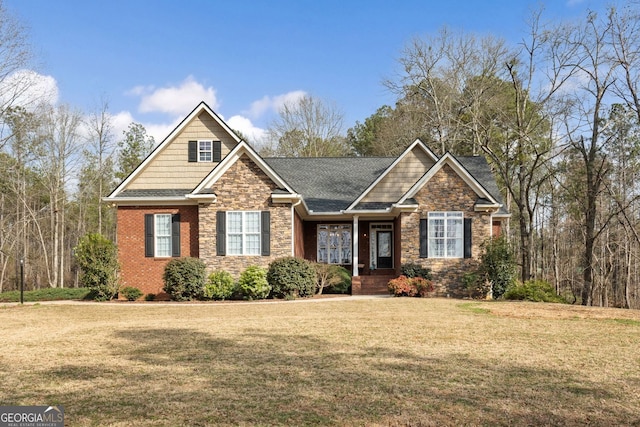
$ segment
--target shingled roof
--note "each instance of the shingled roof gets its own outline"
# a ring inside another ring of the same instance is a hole
[[[309,209],[315,212],[337,212],[347,208],[396,158],[378,157],[343,157],[341,158],[264,158],[265,162],[297,192],[302,195]]]

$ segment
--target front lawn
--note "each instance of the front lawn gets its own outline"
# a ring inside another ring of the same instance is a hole
[[[199,304],[41,304],[0,308],[0,331],[2,335],[0,399],[3,405],[63,405],[68,426],[348,425],[411,426],[472,425],[639,425],[640,417],[640,312],[517,302],[488,302],[474,303],[445,299],[388,298],[366,300]]]

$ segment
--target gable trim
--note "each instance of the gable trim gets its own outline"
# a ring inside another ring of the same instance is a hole
[[[279,187],[287,190],[289,194],[294,195],[296,194],[294,190],[259,156],[247,142],[242,139],[226,157],[219,163],[214,168],[196,187],[190,195],[196,195],[205,189],[210,187],[217,182],[232,165],[244,154],[245,154]]]
[[[438,161],[438,157],[418,138],[401,153],[392,164],[388,166],[383,173],[379,175],[377,179],[368,187],[363,192],[356,200],[349,205],[345,211],[350,211],[354,209],[360,201],[376,187],[391,171],[398,164],[416,147],[421,148],[427,156],[431,157],[434,163]]]
[[[489,201],[497,207],[503,206],[495,200],[495,199],[467,170],[450,152],[446,152],[408,191],[407,191],[397,203],[398,205],[402,205],[408,198],[413,198],[420,189],[446,164],[450,166],[479,197],[487,199]]]
[[[168,145],[175,139],[192,120],[203,112],[207,113],[238,143],[242,141],[230,127],[202,100],[173,130],[162,142],[155,147],[149,155],[145,158],[141,164],[136,167],[113,191],[106,199],[111,200],[127,187],[132,180],[137,177],[144,168]]]

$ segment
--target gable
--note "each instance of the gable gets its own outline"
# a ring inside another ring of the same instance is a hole
[[[435,162],[422,148],[416,145],[396,164],[388,172],[360,201],[362,203],[385,202],[395,202],[418,181]]]
[[[449,164],[445,164],[414,194],[413,198],[421,207],[424,211],[473,211],[476,202],[478,198],[476,193]]]
[[[245,152],[231,165],[227,168],[224,172],[208,189],[216,195],[216,203],[230,209],[245,209],[250,207],[252,209],[267,209],[273,192],[279,187]]]
[[[193,140],[221,140],[222,157],[226,156],[237,144],[236,139],[224,129],[221,124],[204,110],[198,115],[191,119],[173,139],[170,143],[160,149],[151,162],[144,166],[126,188],[131,190],[140,189],[173,189],[194,188],[211,170],[218,163],[206,162],[188,162],[188,141]]]

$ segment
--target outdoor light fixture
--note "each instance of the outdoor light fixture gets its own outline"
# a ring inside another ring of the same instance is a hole
[[[21,277],[20,290],[20,304],[22,305],[24,301],[23,297],[24,289],[24,259],[20,258],[20,273]]]

